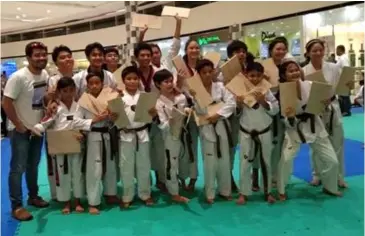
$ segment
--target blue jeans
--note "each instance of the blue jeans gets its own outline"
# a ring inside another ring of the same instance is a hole
[[[26,184],[27,184],[29,198],[36,198],[38,195],[38,186],[37,182],[38,178],[38,167],[40,162],[42,145],[43,141],[41,137],[30,136],[30,132],[23,133],[19,133],[15,129],[10,133],[11,151],[12,151],[11,156],[10,168],[9,177],[9,190],[11,205],[12,209],[14,210],[19,207],[22,207],[22,177],[25,171]]]

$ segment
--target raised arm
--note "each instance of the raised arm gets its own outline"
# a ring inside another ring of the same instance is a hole
[[[167,57],[165,58],[164,59],[163,63],[168,70],[172,71],[174,67],[172,60],[174,57],[178,55],[181,47],[181,39],[180,41],[181,29],[182,21],[180,17],[175,15],[176,23],[173,41],[168,53]]]

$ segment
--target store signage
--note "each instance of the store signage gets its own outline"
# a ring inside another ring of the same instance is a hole
[[[197,40],[197,41],[200,46],[205,45],[212,43],[220,42],[221,40],[219,36],[217,35],[212,35],[214,36],[204,37],[199,37]]]
[[[276,36],[275,32],[261,32],[261,41],[264,42],[270,41],[276,38]]]

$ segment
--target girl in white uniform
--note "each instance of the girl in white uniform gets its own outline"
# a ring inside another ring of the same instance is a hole
[[[280,73],[281,77],[280,82],[289,82],[296,81],[299,83],[300,89],[301,100],[297,99],[297,107],[285,110],[285,116],[283,120],[286,126],[285,136],[283,146],[283,151],[279,163],[279,167],[277,185],[280,200],[284,202],[287,198],[285,188],[289,180],[292,171],[293,161],[299,150],[302,143],[308,143],[310,146],[313,153],[313,158],[322,164],[318,170],[324,185],[323,191],[328,194],[337,196],[341,196],[341,194],[338,190],[337,181],[338,183],[338,163],[335,152],[329,140],[328,135],[322,121],[318,115],[314,115],[304,112],[308,99],[311,87],[311,81],[300,81],[300,68],[294,61],[283,63],[280,69]]]
[[[123,183],[123,193],[121,207],[128,208],[132,202],[135,194],[134,178],[136,177],[138,189],[138,197],[148,205],[153,205],[154,203],[151,197],[150,169],[151,171],[150,153],[149,134],[148,129],[151,124],[142,123],[134,121],[135,111],[138,100],[141,93],[139,89],[140,80],[137,67],[129,66],[122,71],[122,77],[125,87],[124,95],[122,99],[125,106],[125,111],[128,117],[130,124],[127,128],[120,130],[120,136],[121,140],[120,145],[120,154],[119,161],[121,178]],[[149,112],[152,117],[156,117],[157,113],[155,108],[152,108]]]
[[[45,117],[42,121],[42,123],[35,126],[35,128],[42,132],[52,125],[53,130],[80,130],[89,131],[92,124],[96,123],[109,117],[109,114],[106,112],[92,119],[83,119],[82,113],[80,112],[80,108],[74,100],[76,93],[76,86],[72,78],[64,77],[57,82],[57,93],[59,94],[60,100],[57,112],[53,117]],[[84,179],[81,172],[82,166],[82,156],[79,154],[66,154],[64,155],[56,155],[55,161],[56,165],[56,190],[57,200],[61,202],[65,202],[65,205],[62,211],[65,214],[69,214],[71,210],[71,198],[72,192],[75,199],[75,208],[77,212],[83,212],[84,210],[79,200],[84,196]],[[81,132],[78,139],[82,140]]]
[[[204,59],[199,61],[196,68],[206,89],[212,96],[214,103],[218,103],[223,102],[223,105],[217,113],[207,118],[210,123],[199,127],[200,135],[202,139],[202,145],[204,169],[204,179],[206,199],[209,204],[214,203],[215,195],[215,182],[217,179],[218,185],[218,189],[219,195],[227,200],[231,200],[231,178],[230,149],[232,144],[229,135],[229,122],[227,118],[233,114],[236,108],[236,103],[234,97],[224,86],[222,82],[213,82],[215,70],[214,69],[214,64],[209,60]],[[207,115],[207,108],[199,106],[194,98],[194,105],[197,115]],[[190,91],[191,95],[195,96],[195,91]]]
[[[323,122],[329,135],[330,140],[336,153],[339,164],[338,186],[345,188],[347,186],[344,180],[344,133],[342,119],[342,115],[337,97],[334,91],[331,96],[328,100],[324,101],[328,106],[322,116]],[[321,69],[327,82],[332,85],[335,92],[335,86],[336,86],[340,76],[340,71],[336,64],[323,61],[324,53],[324,44],[321,40],[315,39],[307,42],[306,49],[307,53],[310,58],[310,63],[303,68],[304,74],[306,76],[311,74]],[[320,184],[320,179],[318,175],[319,165],[321,163],[316,163],[314,154],[312,155],[313,175],[312,185],[316,186]]]
[[[159,127],[161,130],[163,135],[165,147],[165,155],[166,183],[167,189],[172,198],[173,201],[182,203],[186,203],[190,200],[180,195],[179,194],[179,184],[178,180],[179,170],[179,159],[182,158],[181,154],[184,148],[180,139],[181,134],[184,124],[184,116],[181,116],[185,111],[187,107],[186,99],[184,95],[176,91],[173,84],[173,75],[167,70],[160,70],[154,76],[154,81],[156,86],[160,91],[160,96],[157,102],[156,107],[159,119]],[[176,122],[175,126],[178,125],[178,130],[180,131],[180,135],[175,133],[172,126],[174,121]],[[173,118],[174,110],[178,112],[179,116]],[[178,119],[180,119],[181,123]]]
[[[240,154],[240,195],[237,204],[245,204],[248,196],[252,194],[250,172],[250,170],[255,160],[260,163],[262,172],[265,197],[265,200],[269,203],[274,203],[275,199],[271,193],[271,153],[273,148],[272,141],[272,117],[278,113],[279,109],[277,100],[269,90],[263,95],[259,90],[261,88],[252,88],[255,90],[252,93],[257,102],[252,108],[249,107],[243,103],[245,97],[237,97],[237,101],[242,107],[242,113],[240,119],[240,145],[241,149]],[[257,87],[264,78],[264,68],[260,63],[254,62],[248,64],[246,70],[246,76],[251,83]]]
[[[98,214],[99,212],[98,206],[100,206],[102,191],[107,204],[118,204],[120,201],[117,196],[117,172],[116,161],[118,152],[116,147],[111,144],[115,143],[112,139],[113,135],[110,135],[112,124],[112,120],[106,120],[92,125],[91,130],[87,135],[86,146],[86,157],[83,163],[83,172],[86,172],[86,189],[89,206],[89,212],[92,214]],[[86,77],[88,93],[95,98],[98,97],[103,87],[103,81],[100,74],[89,73]],[[95,116],[93,113],[83,108],[81,108],[82,115],[87,119],[91,119]],[[114,113],[112,119],[116,119],[115,114]]]
[[[197,180],[198,174],[198,147],[199,131],[193,117],[189,121],[185,135],[186,144],[187,148],[186,152],[189,158],[182,158],[180,164],[180,172],[181,184],[184,189],[190,192],[195,192],[195,184]],[[177,88],[181,89],[186,97],[189,108],[193,106],[192,96],[189,92],[185,83],[185,79],[192,77],[196,72],[195,68],[199,60],[200,54],[200,49],[199,45],[195,39],[189,39],[185,45],[185,54],[183,58],[188,69],[188,75],[181,71],[178,72],[176,84]],[[190,181],[187,187],[184,180],[190,177]]]

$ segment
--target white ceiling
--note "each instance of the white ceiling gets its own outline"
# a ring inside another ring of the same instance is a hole
[[[47,1],[42,2],[30,1],[18,1],[14,2],[6,1],[1,1],[1,33],[7,33],[21,31],[32,28],[41,27],[61,23],[67,21],[93,17],[103,15],[110,13],[115,13],[116,11],[124,9],[124,1],[86,1],[82,2],[70,1],[53,1],[55,2]]]

